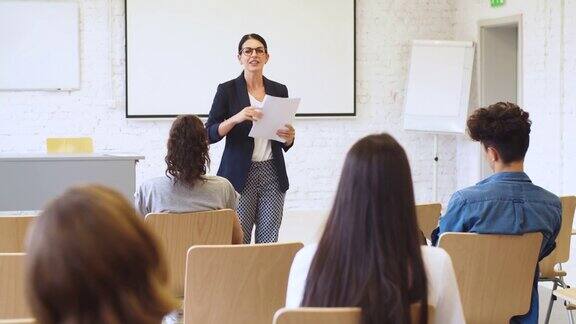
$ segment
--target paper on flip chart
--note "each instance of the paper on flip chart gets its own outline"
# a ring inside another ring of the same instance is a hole
[[[250,137],[257,138],[262,138],[281,142],[285,142],[285,140],[276,134],[277,130],[284,128],[286,124],[292,124],[300,102],[300,98],[281,98],[267,95],[264,103],[262,107],[262,116],[260,120],[253,122],[252,128],[249,134]]]

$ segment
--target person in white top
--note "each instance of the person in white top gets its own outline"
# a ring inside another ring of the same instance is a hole
[[[318,244],[310,245],[298,252],[293,262],[289,277],[286,307],[360,307],[362,311],[362,324],[410,323],[410,308],[412,304],[428,305],[435,308],[431,318],[435,323],[450,324],[465,323],[456,279],[449,255],[440,248],[420,246],[419,232],[415,212],[415,204],[409,163],[404,150],[392,136],[386,134],[368,136],[355,143],[346,157],[334,203],[323,234]],[[420,323],[427,323],[429,307],[420,307]]]

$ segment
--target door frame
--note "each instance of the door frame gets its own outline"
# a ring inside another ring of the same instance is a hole
[[[478,75],[479,103],[482,108],[489,104],[485,100],[484,77],[485,62],[484,61],[484,33],[487,28],[510,26],[517,26],[518,30],[518,44],[517,67],[517,104],[522,107],[523,99],[523,19],[521,13],[520,15],[516,15],[491,19],[478,20],[479,45],[478,66],[479,66]]]
[[[485,36],[484,36],[486,29],[495,27],[516,26],[518,31],[517,48],[517,104],[522,108],[523,98],[523,18],[521,14],[515,15],[490,19],[483,19],[478,21],[478,37],[479,41],[478,52],[478,85],[479,107],[485,107],[491,103],[486,102],[485,88],[484,85],[485,65],[484,56]],[[480,171],[479,169],[480,180],[491,174],[489,171],[489,167],[484,157],[483,150],[480,143],[479,145]]]

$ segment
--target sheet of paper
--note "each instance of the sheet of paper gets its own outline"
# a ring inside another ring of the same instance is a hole
[[[300,102],[300,98],[283,98],[271,96],[267,96],[262,108],[262,118],[259,120],[254,122],[251,130],[248,136],[255,138],[261,138],[278,141],[283,143],[285,140],[276,134],[277,130],[284,128],[286,124],[292,124]]]

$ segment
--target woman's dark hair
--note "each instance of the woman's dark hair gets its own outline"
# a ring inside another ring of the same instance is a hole
[[[529,118],[529,113],[523,110],[515,104],[507,102],[499,102],[486,108],[479,108],[468,118],[467,125],[469,135],[473,140],[481,142],[485,148],[492,147],[497,150],[504,163],[508,163],[523,160],[529,147],[529,137],[531,125]]]
[[[410,167],[405,151],[393,137],[387,134],[364,136],[348,152],[343,168],[334,203],[307,277],[302,306],[315,307],[362,307],[362,324],[410,323],[411,304],[420,302],[420,323],[427,323],[427,280],[421,253]]]
[[[249,34],[247,34],[242,37],[238,45],[238,53],[240,54],[242,50],[242,46],[246,41],[250,39],[254,39],[258,41],[263,44],[265,51],[268,52],[267,44],[264,38],[261,36],[257,34],[253,33]]]
[[[207,134],[204,126],[200,119],[193,115],[180,115],[174,122],[170,130],[169,138],[167,144],[167,153],[165,160],[167,166],[166,175],[170,175],[174,178],[176,182],[181,182],[190,186],[194,186],[197,181],[203,180],[210,162]]]
[[[50,324],[106,323],[113,324],[131,323],[158,324],[166,314],[177,307],[176,300],[172,297],[168,287],[168,269],[157,239],[143,221],[130,202],[119,193],[106,187],[93,185],[82,187],[72,188],[49,204],[35,221],[27,237],[26,275],[27,299],[37,323]]]

